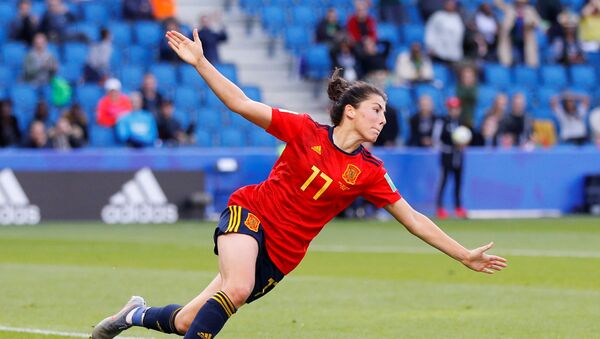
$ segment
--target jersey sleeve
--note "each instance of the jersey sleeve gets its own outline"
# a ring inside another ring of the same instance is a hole
[[[265,130],[270,134],[279,139],[287,143],[296,137],[302,134],[303,131],[307,124],[312,119],[306,114],[300,114],[276,108],[272,108],[272,117],[270,126]]]
[[[363,193],[362,196],[367,200],[372,203],[378,208],[394,203],[402,198],[398,190],[385,169],[381,165],[378,169],[374,177],[372,182]]]

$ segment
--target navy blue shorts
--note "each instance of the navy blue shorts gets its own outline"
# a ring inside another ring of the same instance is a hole
[[[254,288],[246,303],[249,303],[263,296],[271,290],[283,279],[284,275],[273,263],[269,257],[266,249],[263,229],[260,221],[257,216],[241,206],[228,206],[222,213],[217,227],[214,234],[214,253],[218,255],[217,238],[221,235],[232,233],[245,234],[251,236],[257,241],[259,249],[256,265],[255,281]]]

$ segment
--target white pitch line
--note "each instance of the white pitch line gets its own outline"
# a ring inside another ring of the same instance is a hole
[[[435,249],[424,247],[404,247],[382,246],[357,246],[335,245],[314,245],[309,249],[313,252],[320,252],[345,253],[350,252],[373,253],[395,253],[418,254],[424,254],[437,253]],[[517,256],[542,257],[561,257],[584,258],[600,258],[600,252],[588,251],[552,250],[520,249],[503,249],[495,251],[494,248],[490,253],[508,256],[512,255]]]
[[[47,330],[41,329],[23,328],[19,328],[11,327],[0,325],[0,332],[28,333],[35,334],[60,336],[67,337],[86,338],[90,338],[90,334],[73,332],[67,332]],[[119,336],[116,338],[125,339],[147,339],[149,338],[135,337],[131,337]]]

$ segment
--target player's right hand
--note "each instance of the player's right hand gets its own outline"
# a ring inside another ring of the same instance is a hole
[[[169,45],[176,53],[182,60],[189,64],[194,65],[198,64],[204,57],[203,51],[202,44],[198,35],[198,30],[194,28],[193,33],[193,41],[188,38],[179,32],[175,31],[167,31],[166,36]]]

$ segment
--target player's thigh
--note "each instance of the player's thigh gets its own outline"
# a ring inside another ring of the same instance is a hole
[[[219,269],[222,279],[222,288],[230,297],[236,306],[241,306],[252,290],[254,286],[256,269],[256,265],[259,249],[257,241],[249,235],[237,233],[230,233],[219,236],[217,240],[217,244],[219,255]]]

